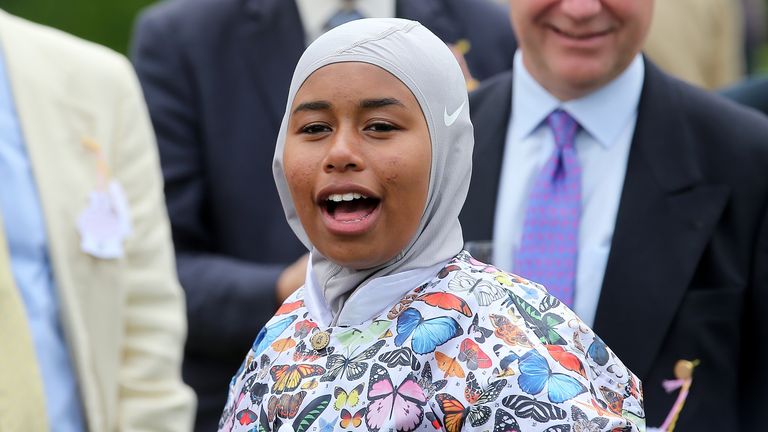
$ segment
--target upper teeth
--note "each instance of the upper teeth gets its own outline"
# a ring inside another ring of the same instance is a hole
[[[364,200],[367,196],[357,193],[347,193],[345,194],[333,194],[328,196],[327,200],[336,202],[347,201],[351,201],[354,199],[359,199],[363,198]]]

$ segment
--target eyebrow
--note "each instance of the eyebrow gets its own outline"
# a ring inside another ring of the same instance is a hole
[[[367,99],[360,102],[359,106],[364,109],[372,109],[390,106],[397,106],[405,108],[405,105],[399,100],[395,98],[381,98],[377,99]],[[300,104],[293,112],[294,114],[303,111],[322,111],[331,109],[332,105],[330,102],[321,100],[319,101],[313,101]]]
[[[379,99],[367,99],[360,102],[360,107],[364,109],[372,109],[395,105],[404,108],[404,104],[395,98],[383,98]]]
[[[311,101],[313,102],[308,102],[300,104],[294,111],[294,114],[301,111],[316,111],[327,110],[331,108],[331,103],[326,101]]]

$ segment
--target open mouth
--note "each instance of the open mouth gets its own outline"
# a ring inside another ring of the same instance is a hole
[[[379,206],[381,200],[377,198],[367,196],[363,194],[355,192],[349,192],[341,194],[329,194],[320,204],[326,214],[333,220],[340,223],[354,223],[363,221],[373,214]]]

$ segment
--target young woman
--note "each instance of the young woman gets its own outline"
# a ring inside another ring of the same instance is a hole
[[[220,431],[440,430],[549,431],[642,430],[643,416],[639,382],[592,331],[542,287],[477,261],[462,250],[462,233],[458,218],[468,188],[473,142],[464,78],[448,47],[418,23],[394,18],[355,21],[328,32],[309,47],[296,67],[274,157],[275,179],[289,223],[312,253],[304,287],[287,300],[257,337],[243,365],[231,382],[229,399],[220,423]]]

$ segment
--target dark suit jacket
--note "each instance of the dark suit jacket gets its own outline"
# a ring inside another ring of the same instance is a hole
[[[306,251],[287,225],[272,176],[271,161],[293,70],[306,44],[295,1],[282,0],[182,0],[159,3],[142,14],[136,26],[132,56],[144,90],[158,139],[165,183],[165,191],[177,254],[179,276],[187,295],[189,328],[184,377],[199,394],[198,430],[213,431],[226,399],[227,385],[261,327],[275,310],[274,286],[281,271]],[[506,11],[485,0],[414,0],[397,2],[398,16],[419,20],[448,43],[467,37],[472,47],[466,57],[474,77],[481,79],[510,68],[515,46]]]
[[[675,80],[646,61],[646,74],[610,254],[593,329],[642,380],[649,426],[660,426],[677,395],[663,392],[661,380],[674,378],[673,367],[678,359],[699,359],[700,365],[695,369],[692,389],[679,420],[677,431],[747,430],[747,424],[763,430],[765,410],[768,405],[768,241],[768,121],[759,114]],[[474,172],[462,219],[466,240],[491,240],[497,188],[511,103],[512,75],[511,71],[486,82],[469,98],[476,139]]]

